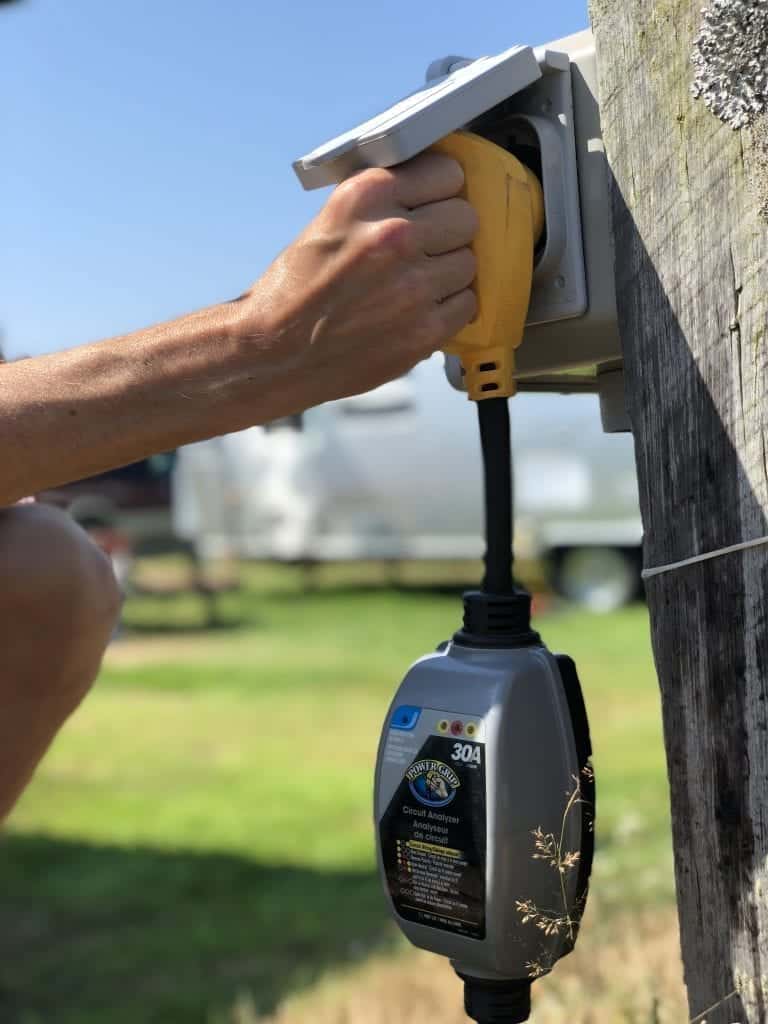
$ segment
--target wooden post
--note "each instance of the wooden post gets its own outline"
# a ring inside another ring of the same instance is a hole
[[[766,114],[758,112],[766,94],[768,10],[767,0],[713,0],[704,14],[701,0],[591,0],[591,14],[596,38],[604,135],[612,179],[618,309],[625,356],[628,403],[636,445],[647,567],[661,566],[768,534],[768,254]],[[655,575],[647,584],[654,652],[661,689],[670,785],[682,950],[692,1019],[713,1024],[768,1022],[768,545]],[[701,35],[699,63],[691,60]]]

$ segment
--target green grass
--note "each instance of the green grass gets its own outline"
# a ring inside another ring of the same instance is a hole
[[[196,597],[132,599],[125,610],[129,631],[109,655],[97,688],[61,736],[9,823],[0,851],[4,896],[0,910],[0,1020],[5,1024],[208,1024],[225,1021],[239,993],[248,992],[263,1014],[331,969],[399,944],[385,915],[373,864],[370,812],[371,778],[378,732],[394,689],[409,662],[451,634],[459,620],[458,590],[345,584],[331,576],[315,592],[304,593],[297,571],[250,570],[246,591],[220,597],[222,625],[214,631],[200,630],[200,603]],[[551,648],[569,652],[578,664],[590,713],[598,783],[598,849],[593,890],[602,913],[671,899],[670,839],[658,698],[650,657],[646,609],[637,606],[604,618],[571,611],[543,615],[537,622]]]

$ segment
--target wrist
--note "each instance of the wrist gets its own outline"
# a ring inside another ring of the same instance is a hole
[[[260,424],[303,410],[309,399],[305,403],[306,380],[281,337],[283,333],[260,301],[258,284],[240,298],[223,303],[211,310],[208,331],[212,328],[215,341],[223,356],[220,379],[211,385],[229,431]]]

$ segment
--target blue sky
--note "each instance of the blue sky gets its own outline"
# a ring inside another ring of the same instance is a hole
[[[0,323],[9,355],[48,351],[120,333],[234,296],[246,288],[316,212],[327,192],[303,193],[290,167],[293,159],[419,86],[429,61],[450,52],[474,57],[497,52],[517,42],[537,44],[577,31],[587,25],[586,0],[552,0],[546,3],[477,2],[466,5],[439,0],[395,0],[374,4],[341,0],[280,2],[276,0],[29,0],[0,10],[0,189]]]

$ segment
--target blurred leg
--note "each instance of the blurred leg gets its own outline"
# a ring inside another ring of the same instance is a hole
[[[63,722],[78,705],[98,673],[103,654],[119,615],[121,597],[108,559],[65,514],[51,508],[32,504],[0,510],[0,820],[9,812]]]

